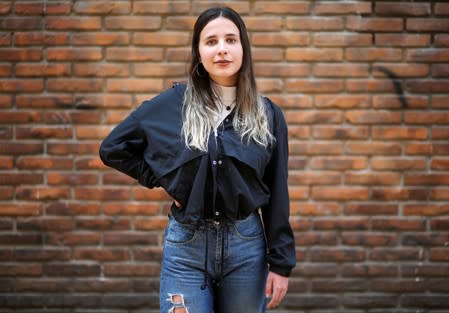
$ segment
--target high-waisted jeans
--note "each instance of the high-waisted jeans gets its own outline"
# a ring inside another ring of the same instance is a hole
[[[266,299],[264,294],[268,268],[266,261],[266,248],[262,223],[258,214],[253,212],[247,219],[230,222],[217,223],[212,221],[202,223],[199,227],[177,222],[173,217],[169,217],[169,221],[164,236],[164,248],[161,273],[160,288],[160,313],[183,312],[181,308],[190,313],[261,313],[265,312]]]

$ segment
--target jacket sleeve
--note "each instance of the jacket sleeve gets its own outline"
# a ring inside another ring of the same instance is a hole
[[[272,103],[273,113],[273,134],[276,139],[272,151],[271,159],[264,173],[264,182],[269,187],[271,194],[270,200],[268,204],[262,208],[262,216],[265,228],[268,248],[268,261],[271,271],[283,276],[289,276],[296,263],[294,236],[289,221],[289,213],[288,176],[288,139],[287,126],[283,115],[280,109]]]
[[[104,164],[111,167],[132,177],[137,180],[141,185],[152,188],[157,186],[153,172],[144,159],[144,152],[147,146],[147,142],[144,133],[141,128],[139,120],[135,115],[137,111],[133,111],[128,117],[115,127],[109,135],[105,138],[101,144],[99,152],[100,157]]]

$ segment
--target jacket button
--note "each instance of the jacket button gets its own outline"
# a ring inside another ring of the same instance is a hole
[[[215,165],[217,164],[217,161],[213,160],[212,164]]]
[[[220,165],[222,165],[222,160],[219,160],[218,163]]]

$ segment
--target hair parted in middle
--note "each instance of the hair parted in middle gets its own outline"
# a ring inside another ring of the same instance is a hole
[[[236,104],[233,122],[234,129],[240,134],[241,138],[248,142],[253,141],[265,147],[272,143],[274,138],[269,129],[265,105],[263,99],[258,93],[253,68],[250,42],[244,22],[238,13],[229,7],[217,7],[208,9],[201,14],[196,21],[193,31],[191,51],[191,61],[187,86],[184,98],[182,135],[187,147],[207,151],[208,140],[213,128],[212,115],[217,110],[215,102],[219,96],[214,88],[208,73],[201,62],[199,49],[200,37],[201,32],[208,23],[216,18],[223,17],[234,23],[238,29],[243,52],[242,64],[238,74],[236,85]]]

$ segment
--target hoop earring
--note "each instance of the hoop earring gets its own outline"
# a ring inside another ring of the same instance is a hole
[[[202,66],[202,63],[197,63],[195,67],[195,72],[198,77],[202,78],[206,77],[207,73],[206,69],[205,71],[203,64]],[[200,65],[202,69],[200,73]]]

